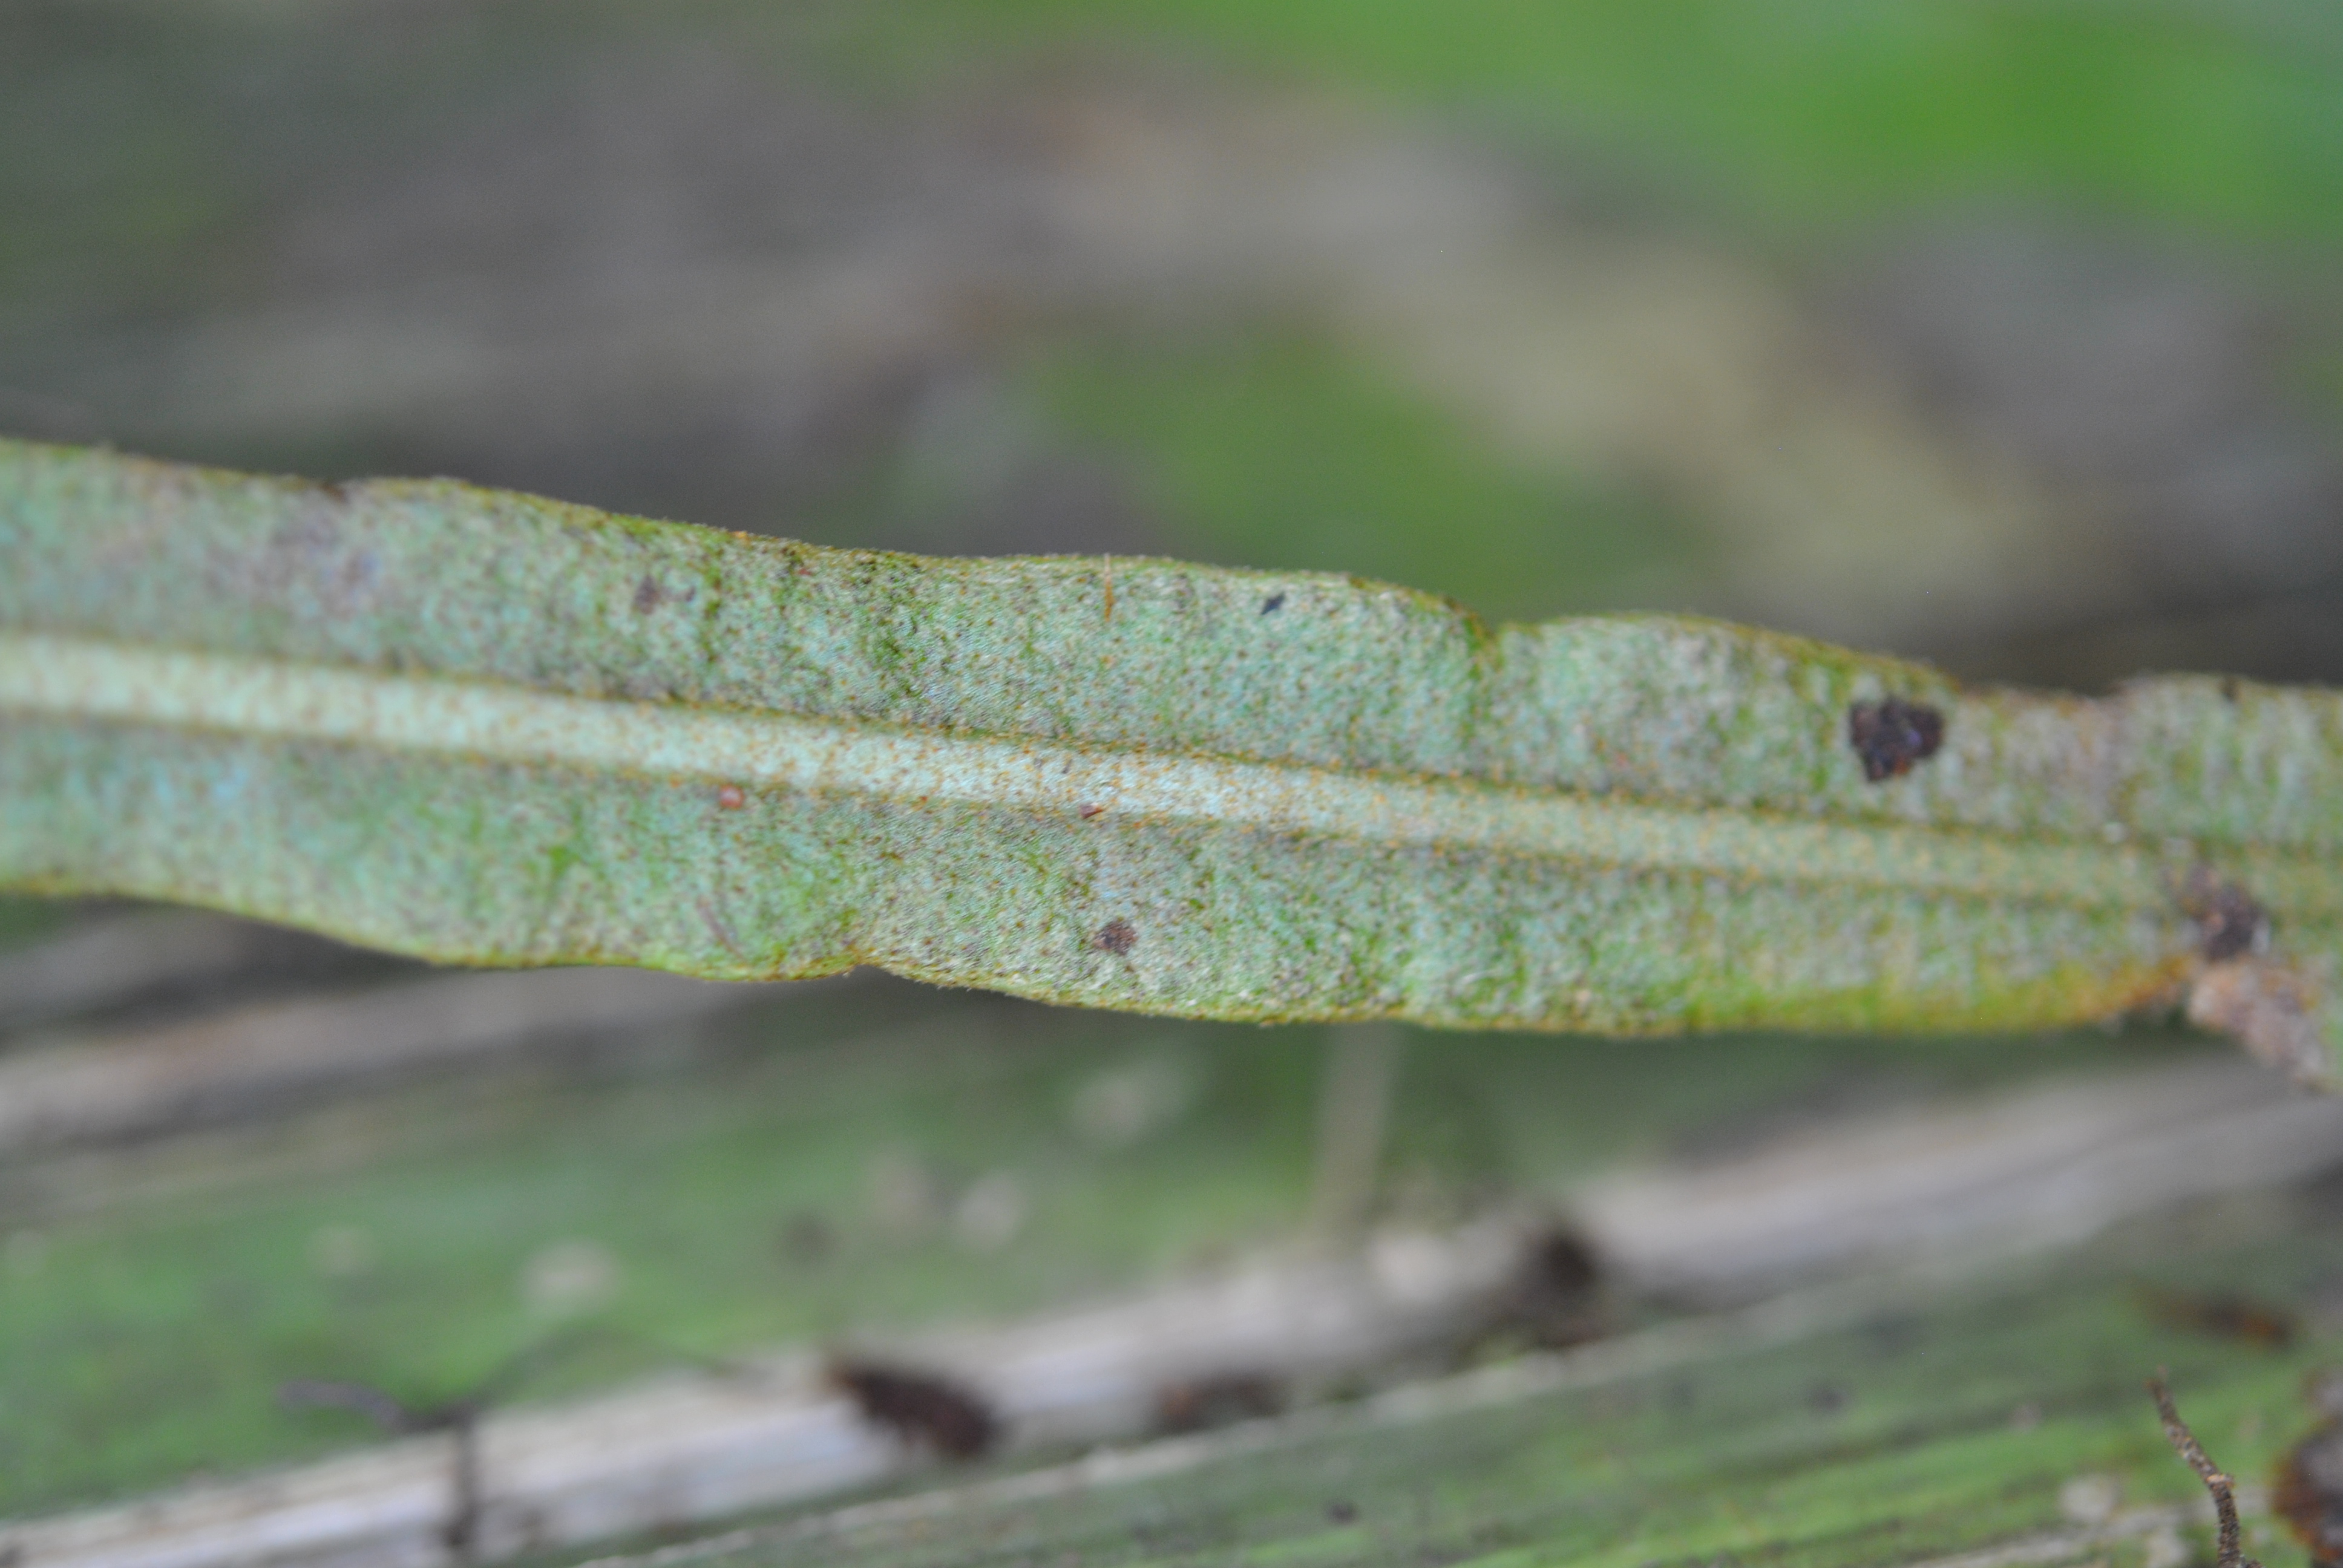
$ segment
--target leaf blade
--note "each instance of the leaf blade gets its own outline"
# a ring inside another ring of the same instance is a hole
[[[2203,964],[2180,887],[2198,865],[2247,881],[2286,943],[2323,965],[2343,922],[2343,698],[2186,681],[2148,683],[2107,701],[1961,689],[1927,668],[1710,622],[1625,617],[1490,630],[1441,600],[1352,579],[1118,560],[949,561],[848,552],[624,518],[436,481],[324,488],[25,445],[0,445],[0,882],[208,901],[459,962],[627,961],[735,978],[809,975],[869,961],[919,977],[1099,1006],[1253,1020],[1404,1017],[1433,1024],[1644,1032],[1691,1027],[2023,1027],[2109,1015],[2171,992]],[[1868,783],[1845,738],[1848,705],[1891,695],[1943,711],[1946,746],[1906,778]]]

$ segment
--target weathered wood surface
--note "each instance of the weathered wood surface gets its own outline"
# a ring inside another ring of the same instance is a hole
[[[2170,1235],[2135,1234],[2081,1266],[1997,1288],[1973,1281],[1895,1300],[1834,1293],[1679,1332],[1618,1344],[1393,1392],[1353,1410],[1029,1477],[844,1510],[619,1560],[635,1565],[874,1565],[1317,1563],[1797,1563],[1829,1568],[1877,1564],[2169,1563],[2209,1560],[2209,1512],[2196,1481],[2167,1446],[2141,1380],[2167,1364],[2184,1409],[2217,1460],[2247,1479],[2247,1546],[2271,1563],[2292,1562],[2296,1549],[2257,1486],[2282,1451],[2318,1424],[2297,1388],[2305,1368],[2336,1348],[2331,1323],[2288,1351],[2201,1335],[2149,1312],[2134,1271],[2187,1276],[2215,1290],[2284,1290],[2343,1256],[2331,1211],[2289,1236],[2169,1256]]]

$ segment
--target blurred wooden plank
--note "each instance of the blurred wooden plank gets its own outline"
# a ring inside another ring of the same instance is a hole
[[[279,932],[230,918],[188,910],[151,910],[81,920],[47,939],[0,955],[0,1028],[19,1029],[87,1010],[116,1005],[166,986],[185,983],[248,965]]]
[[[2298,1097],[2229,1062],[2187,1061],[1807,1132],[1727,1162],[1591,1188],[1584,1211],[1597,1254],[1612,1261],[1614,1289],[1751,1296],[1798,1279],[1855,1279],[1382,1396],[1361,1415],[1304,1412],[1274,1443],[1301,1450],[1322,1441],[1379,1453],[1388,1433],[1642,1379],[1696,1362],[1730,1365],[1874,1322],[1890,1342],[1938,1307],[1982,1350],[2026,1361],[2041,1392],[2006,1394],[1998,1421],[2050,1400],[2087,1399],[2115,1412],[2104,1362],[2038,1351],[2024,1321],[1978,1302],[2008,1291],[2006,1261],[2187,1201],[2296,1181],[2343,1162],[2343,1102]],[[1303,1253],[1073,1312],[865,1343],[883,1362],[940,1377],[982,1402],[1015,1454],[1136,1440],[1160,1426],[1166,1390],[1239,1375],[1286,1391],[1390,1378],[1394,1368],[1445,1362],[1505,1318],[1547,1233],[1532,1221],[1500,1216],[1448,1235],[1384,1231],[1363,1254],[1335,1261]],[[820,1381],[818,1358],[799,1351],[745,1360],[731,1371],[669,1378],[578,1404],[493,1415],[484,1424],[476,1552],[495,1559],[810,1501],[915,1474],[919,1459]],[[449,1561],[450,1455],[437,1439],[15,1527],[19,1568],[218,1568],[245,1562],[417,1568]],[[2041,1312],[2108,1314],[2111,1342],[2160,1334],[2105,1266],[2040,1298]],[[1926,1401],[1971,1412],[1945,1430],[1946,1442],[1977,1435],[1961,1350],[1902,1372],[1925,1427]],[[2290,1239],[2268,1244],[2270,1259],[2343,1268],[2343,1217],[2331,1218],[2290,1258]],[[1819,1362],[1790,1402],[1830,1412],[1847,1398]],[[1965,1550],[1966,1513],[1941,1518],[1921,1550]],[[1618,1452],[1633,1452],[1642,1428],[1605,1406]],[[1453,1458],[1423,1457],[1439,1486],[1468,1485]],[[1132,1461],[1123,1479],[1153,1481],[1185,1461]],[[1172,1450],[1207,1470],[1234,1454],[1209,1447]],[[757,1551],[791,1547],[786,1535],[754,1537]],[[2200,1238],[2174,1261],[2217,1251]],[[1996,1459],[1979,1473],[2013,1483]]]
[[[621,1032],[689,1022],[754,999],[756,989],[636,970],[568,969],[515,972],[457,973],[356,992],[266,1002],[222,1014],[17,1051],[0,1058],[0,1153],[128,1135],[275,1109],[287,1097],[404,1071],[451,1065],[548,1035]],[[215,952],[222,940],[207,926],[189,928],[186,954]],[[102,929],[90,934],[94,949],[112,945],[117,934]]]
[[[2076,1243],[2126,1218],[2209,1195],[2298,1179],[2343,1162],[2343,1099],[2305,1094],[2245,1060],[2206,1059],[2143,1071],[2097,1074],[1962,1101],[1910,1107],[1804,1129],[1729,1160],[1616,1173],[1578,1191],[1573,1203],[1579,1221],[1621,1281],[1642,1292],[1711,1302],[1744,1298],[1798,1279],[1923,1257],[1989,1257]]]

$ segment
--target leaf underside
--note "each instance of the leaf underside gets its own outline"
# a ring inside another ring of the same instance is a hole
[[[1433,1025],[1639,1032],[1728,1027],[2011,1028],[2106,1017],[2199,991],[2200,1015],[2281,1056],[2335,1046],[2343,922],[2343,694],[2188,677],[2142,680],[2103,700],[1963,688],[1925,667],[1687,617],[1598,618],[1490,628],[1449,601],[1361,579],[1118,558],[939,559],[818,547],[628,518],[443,481],[322,486],[174,467],[98,452],[0,441],[0,886],[200,902],[454,963],[624,962],[737,979],[817,976],[866,962],[920,979],[1099,1007],[1257,1020],[1403,1018]],[[1940,745],[1868,779],[1855,713],[1932,714]]]

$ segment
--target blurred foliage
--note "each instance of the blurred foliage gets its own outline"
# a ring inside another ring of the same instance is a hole
[[[1830,246],[1841,225],[1968,197],[2033,197],[2250,238],[2343,236],[2343,117],[2333,113],[2343,31],[2332,8],[2304,0],[2112,7],[2074,0],[1936,0],[1884,7],[1848,0],[1700,0],[1562,5],[1493,0],[1427,7],[1400,0],[1306,0],[1270,6],[1224,0],[901,0],[900,5],[833,8],[822,29],[858,63],[932,75],[1011,50],[1165,49],[1411,97],[1522,142],[1603,156],[1801,251]]]
[[[1457,417],[1322,342],[1275,337],[1178,343],[1088,342],[1041,356],[1030,372],[1038,395],[1057,426],[1124,463],[1180,553],[1262,568],[1341,569],[1453,597],[1491,619],[1523,619],[1667,598],[1697,567],[1702,541],[1694,527],[1645,497],[1528,476],[1492,451]]]

